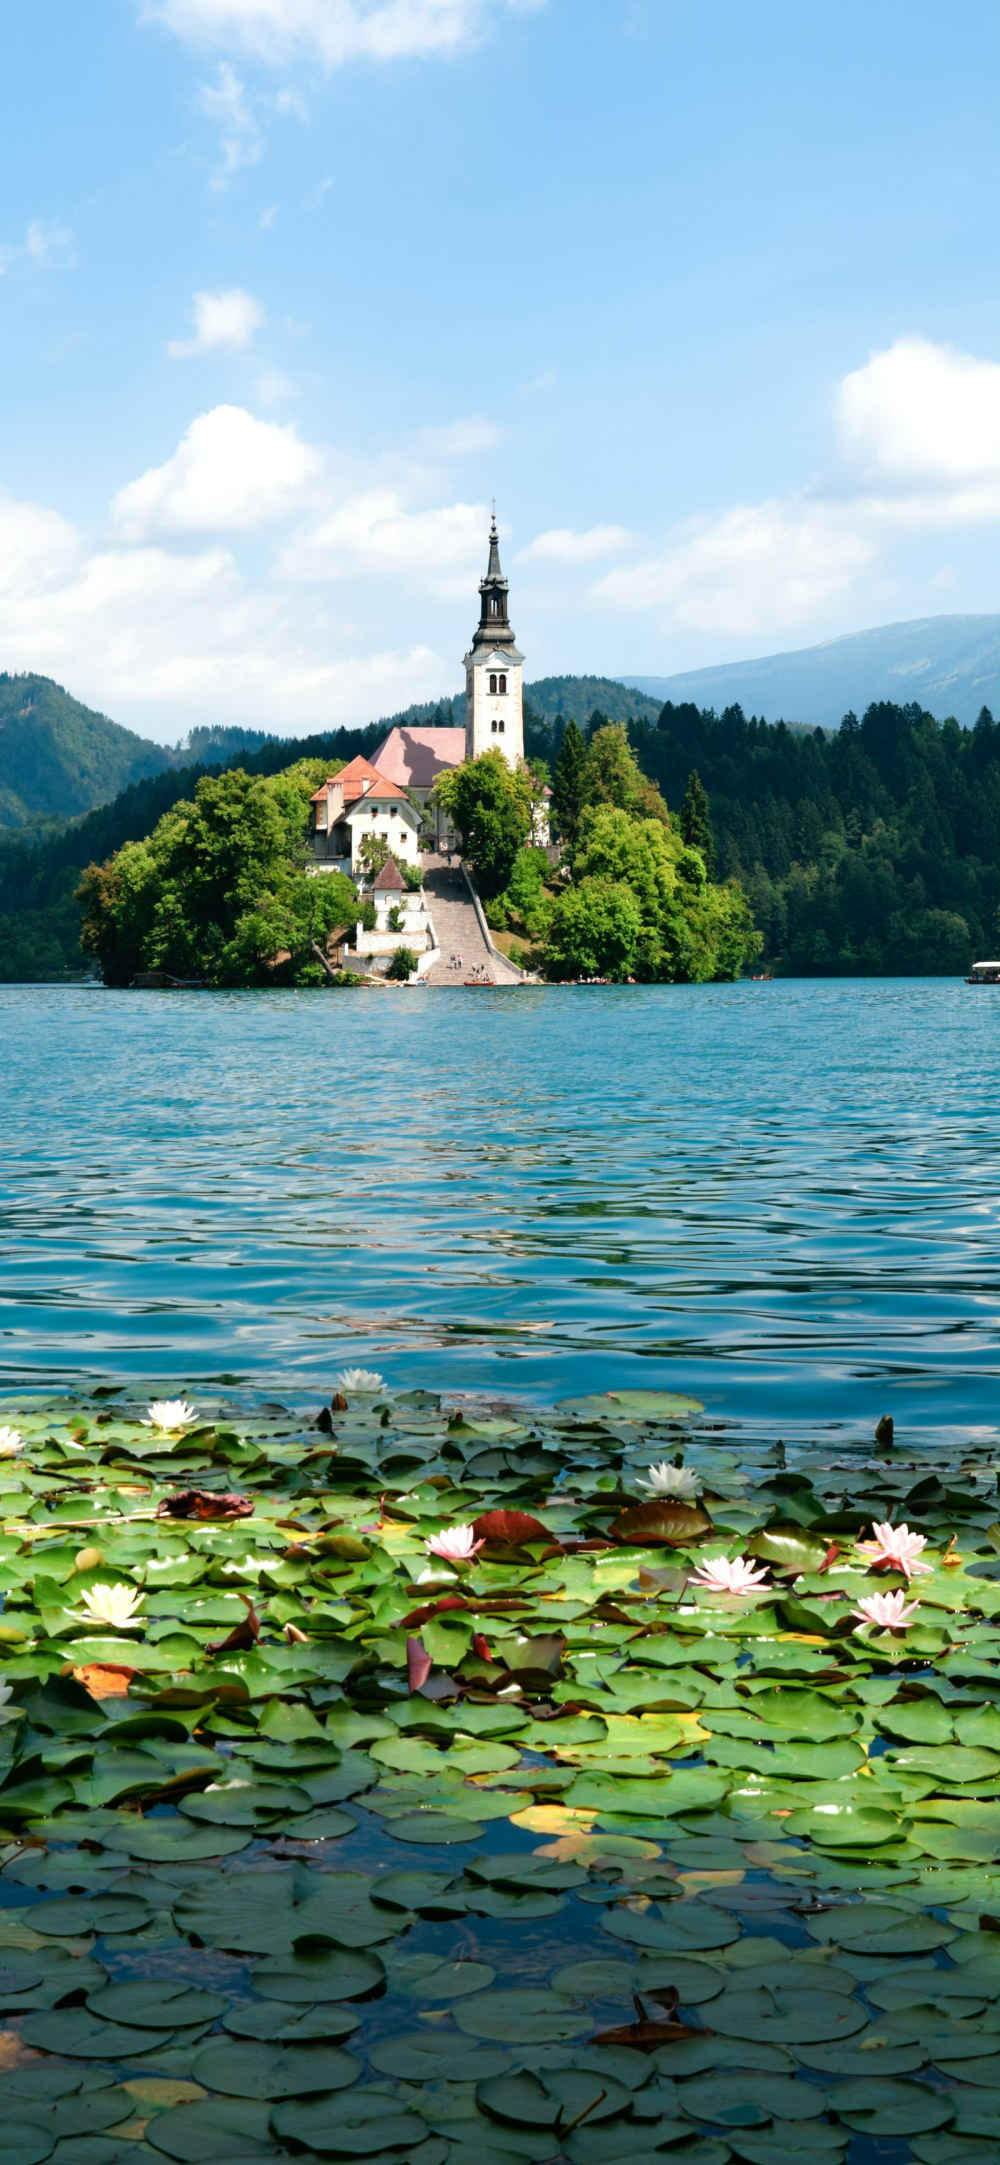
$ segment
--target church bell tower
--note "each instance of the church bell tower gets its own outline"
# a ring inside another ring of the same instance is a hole
[[[488,569],[480,584],[481,612],[470,650],[465,657],[466,682],[465,759],[473,759],[489,749],[500,749],[513,768],[524,758],[522,693],[523,655],[518,651],[508,616],[508,583],[501,571],[495,512],[490,527]]]

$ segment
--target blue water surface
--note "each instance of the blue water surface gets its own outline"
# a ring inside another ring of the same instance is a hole
[[[2,1385],[135,1380],[172,1390],[226,1381],[316,1400],[344,1362],[365,1362],[395,1384],[478,1391],[548,1403],[581,1392],[639,1386],[692,1391],[715,1419],[801,1434],[836,1425],[861,1435],[886,1410],[913,1439],[995,1429],[995,1042],[1000,993],[943,980],[872,980],[697,987],[197,994],[35,987],[0,988],[4,1120],[0,1368]]]

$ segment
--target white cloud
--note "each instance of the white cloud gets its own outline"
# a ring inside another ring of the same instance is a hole
[[[518,554],[518,562],[534,561],[573,564],[584,563],[622,551],[632,539],[627,529],[616,525],[595,526],[582,532],[567,528],[551,529],[539,535]]]
[[[263,143],[259,122],[243,83],[229,63],[221,63],[214,82],[200,84],[196,101],[198,109],[221,133],[221,164],[212,178],[212,188],[223,189],[232,175],[238,170],[255,165],[261,158]]]
[[[265,311],[261,303],[243,289],[235,288],[216,292],[196,292],[193,305],[194,335],[189,341],[170,341],[166,350],[173,358],[187,358],[216,350],[239,351],[246,348],[265,319]]]
[[[489,514],[484,506],[461,503],[425,511],[407,511],[400,495],[389,488],[364,492],[348,499],[308,532],[290,540],[278,562],[281,573],[293,581],[310,582],[362,577],[375,573],[405,576],[413,586],[444,596],[475,592],[476,569],[483,564]]]
[[[501,432],[498,426],[479,414],[475,414],[439,427],[428,426],[419,432],[418,443],[421,450],[448,460],[495,447],[500,442]]]
[[[609,573],[591,590],[598,601],[627,611],[657,611],[682,627],[751,636],[805,622],[840,596],[873,560],[874,546],[842,512],[811,505],[776,501],[735,508],[716,519],[690,522],[669,539],[665,549],[654,559]]]
[[[154,467],[118,491],[111,506],[115,529],[127,540],[141,540],[154,533],[190,534],[254,528],[287,514],[322,469],[322,455],[298,436],[294,426],[259,421],[243,408],[222,404],[193,421],[173,456],[162,466]]]
[[[386,61],[399,58],[449,55],[473,45],[489,28],[496,10],[489,0],[141,0],[141,15],[163,25],[190,44],[237,49],[275,66],[302,59],[317,60],[331,68],[359,59]],[[504,0],[507,6],[523,12],[545,0]]]
[[[43,220],[34,220],[28,223],[23,243],[0,245],[0,276],[19,263],[30,265],[38,268],[66,263],[73,236],[69,228],[50,226]]]
[[[0,496],[0,596],[10,598],[46,592],[50,586],[65,578],[75,565],[81,553],[79,538],[71,524],[54,511],[31,503],[17,503],[4,492]]]
[[[872,356],[864,367],[846,376],[836,394],[835,415],[843,464],[856,481],[873,489],[922,490],[944,487],[948,492],[970,483],[995,487],[1000,471],[1000,367],[918,338],[907,338]]]
[[[670,533],[655,554],[605,575],[591,590],[596,601],[623,611],[655,613],[664,624],[750,639],[794,630],[843,607],[885,569],[887,548],[900,539],[994,520],[1000,510],[1000,367],[914,337],[898,341],[842,380],[833,402],[838,457],[831,472],[794,496],[735,506],[715,516],[692,520]]]

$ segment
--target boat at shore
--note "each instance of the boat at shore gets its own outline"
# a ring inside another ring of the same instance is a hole
[[[965,978],[964,982],[969,985],[1000,984],[1000,961],[984,961],[974,963],[970,975]]]

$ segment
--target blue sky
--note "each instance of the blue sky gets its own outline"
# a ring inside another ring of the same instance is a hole
[[[739,0],[238,0],[39,0],[5,12],[0,41],[5,87],[0,224],[0,667],[43,670],[129,725],[172,742],[198,721],[240,720],[287,730],[364,719],[459,686],[494,493],[526,672],[668,673],[913,616],[994,608],[1000,419],[996,263],[999,18],[994,5],[842,0],[836,10]]]

